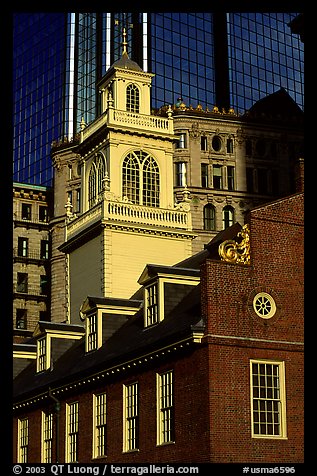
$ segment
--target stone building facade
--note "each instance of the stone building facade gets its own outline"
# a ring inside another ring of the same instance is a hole
[[[15,340],[22,339],[31,335],[36,325],[39,320],[48,320],[50,315],[49,309],[50,301],[50,268],[49,264],[51,244],[49,222],[52,205],[52,190],[45,187],[14,183],[13,188],[13,334]]]
[[[192,215],[193,230],[198,236],[193,242],[193,251],[198,252],[218,232],[237,221],[243,224],[245,212],[265,202],[296,192],[295,180],[297,159],[303,156],[303,113],[286,92],[282,89],[257,102],[246,114],[238,116],[233,109],[220,111],[216,106],[211,110],[203,110],[199,105],[195,108],[179,101],[173,108],[174,131],[179,138],[174,150],[174,190],[176,198],[185,185],[188,189]]]

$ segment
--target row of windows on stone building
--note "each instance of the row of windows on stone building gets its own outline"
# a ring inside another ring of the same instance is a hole
[[[254,155],[262,158],[273,159],[277,157],[278,150],[278,146],[277,142],[261,138],[252,140],[248,138],[245,142],[245,152],[246,156],[250,157]],[[208,135],[203,134],[200,138],[200,150],[203,152],[220,152],[226,154],[233,154],[234,150],[234,140],[232,137],[224,138],[218,135],[213,135],[210,139]],[[178,140],[176,144],[176,149],[188,149],[188,140],[186,131],[182,133],[178,134]]]
[[[20,294],[25,294],[37,296],[48,296],[48,275],[39,275],[39,281],[38,285],[29,285],[29,277],[28,273],[21,272],[17,272],[17,278],[14,291]]]
[[[29,242],[29,238],[25,237],[18,237],[18,246],[13,250],[13,254],[14,258],[27,258],[37,260],[49,260],[49,240],[41,240],[38,249],[35,249],[35,246],[30,249]]]
[[[20,219],[24,221],[28,221],[35,222],[35,223],[40,222],[44,223],[48,222],[49,216],[48,207],[44,205],[40,205],[35,209],[32,205],[31,203],[22,203],[21,206],[21,210],[18,215],[16,215],[15,219]]]

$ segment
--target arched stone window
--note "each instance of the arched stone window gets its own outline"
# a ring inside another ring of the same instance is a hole
[[[132,203],[139,204],[140,176],[140,165],[137,156],[132,151],[124,160],[122,170],[122,193],[123,197],[127,197]]]
[[[155,160],[150,155],[144,160],[143,167],[143,205],[155,207],[159,207],[159,190],[160,186],[159,171],[158,166]]]
[[[228,205],[223,208],[223,229],[224,229],[234,224],[234,208]]]
[[[123,197],[127,197],[132,203],[154,207],[159,207],[160,203],[160,183],[159,168],[157,163],[151,155],[140,150],[131,152],[124,158],[122,169],[122,193]]]
[[[134,84],[130,84],[127,86],[126,93],[126,110],[129,112],[139,113],[140,99],[140,95],[138,87]]]
[[[209,231],[214,230],[216,229],[215,222],[215,209],[213,205],[212,204],[208,204],[204,206],[203,212],[204,226],[204,230],[208,230]]]
[[[95,163],[92,163],[89,175],[88,184],[88,200],[89,208],[90,208],[95,204],[96,198],[96,185],[97,173]]]
[[[88,183],[88,200],[89,208],[95,205],[99,198],[101,198],[101,194],[103,190],[104,184],[103,180],[104,180],[106,172],[106,165],[105,160],[102,154],[98,154],[95,158],[91,165],[91,170],[90,168]]]
[[[103,179],[104,181],[106,171],[106,167],[104,158],[100,153],[97,158],[97,162],[96,166],[97,172],[98,181],[97,194],[99,195],[103,190],[104,184]]]

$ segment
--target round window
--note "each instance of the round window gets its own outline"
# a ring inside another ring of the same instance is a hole
[[[222,146],[221,140],[219,136],[214,136],[212,139],[212,146],[214,151],[220,151],[221,149],[221,144]]]
[[[269,294],[262,292],[256,295],[253,300],[253,308],[257,315],[262,318],[264,319],[268,319],[274,316],[274,315],[276,311],[276,305],[274,299]]]

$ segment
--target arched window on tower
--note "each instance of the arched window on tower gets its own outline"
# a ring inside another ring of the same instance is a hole
[[[208,230],[209,231],[214,230],[216,229],[215,222],[215,209],[213,205],[212,204],[208,204],[204,206],[203,212],[204,226],[204,230]]]
[[[143,205],[155,207],[159,207],[159,194],[160,188],[159,171],[158,166],[155,160],[149,155],[145,160],[143,164]]]
[[[225,229],[230,226],[233,225],[234,221],[234,208],[228,205],[223,208],[223,229]]]
[[[140,99],[140,95],[138,87],[134,84],[130,84],[127,86],[126,93],[126,110],[129,112],[139,113]]]
[[[103,181],[105,177],[106,169],[105,161],[103,156],[100,153],[97,158],[97,170],[98,184],[97,193],[98,195],[102,193],[104,187],[104,183]]]
[[[129,201],[138,205],[139,201],[140,177],[139,179],[140,172],[139,169],[140,167],[138,159],[132,151],[124,160],[122,170],[122,193],[123,197],[127,197]]]
[[[124,158],[122,169],[122,196],[127,198],[133,203],[147,206],[156,207],[160,207],[160,183],[159,168],[157,163],[151,155],[140,150],[131,152]]]
[[[90,208],[95,204],[96,198],[96,185],[97,173],[95,163],[93,162],[90,170],[88,182],[88,200],[89,208]]]
[[[103,181],[105,177],[106,171],[106,165],[104,157],[102,154],[98,154],[95,158],[91,165],[91,168],[89,173],[88,186],[88,203],[90,208],[96,204],[98,200],[102,198],[102,192],[104,187],[104,183]]]

